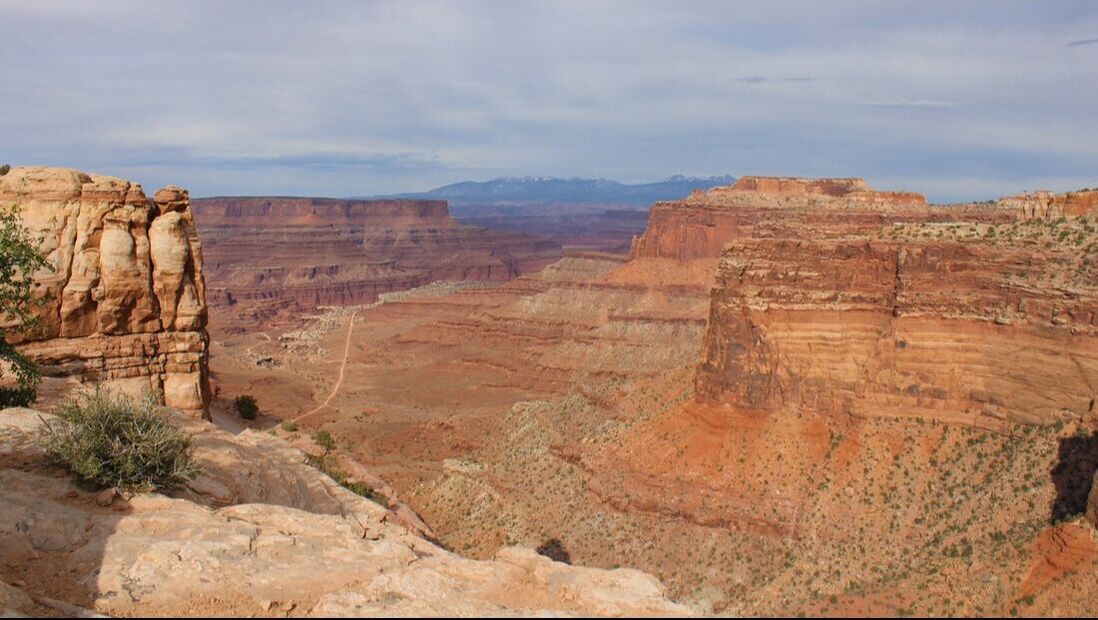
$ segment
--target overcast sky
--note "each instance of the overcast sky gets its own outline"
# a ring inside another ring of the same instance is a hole
[[[878,188],[922,191],[935,201],[988,198],[1028,189],[1098,187],[1098,1],[881,1],[729,2],[366,2],[0,1],[0,163],[61,165],[130,178],[150,189],[172,182],[189,188],[193,195],[244,194],[358,195],[421,190],[456,181],[519,175],[605,177],[627,182],[656,180],[672,174],[863,176]]]

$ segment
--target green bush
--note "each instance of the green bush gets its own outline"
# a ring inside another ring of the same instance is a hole
[[[389,506],[387,498],[362,481],[350,480],[346,473],[339,469],[331,455],[315,456],[306,454],[306,462],[331,478],[344,488],[358,495],[388,508]]]
[[[248,420],[254,420],[257,416],[259,409],[256,399],[250,395],[243,395],[235,398],[233,406],[238,415],[243,419]]]
[[[134,492],[170,491],[180,487],[200,473],[201,469],[194,461],[190,437],[170,424],[164,416],[162,408],[149,395],[138,405],[127,399],[96,390],[78,395],[56,407],[55,414],[61,419],[50,423],[42,440],[47,455],[67,469],[80,481],[101,488],[114,487]]]
[[[296,422],[292,420],[288,420],[281,423],[281,427],[284,431],[291,432],[295,432],[298,430],[298,426]]]
[[[335,441],[332,435],[326,430],[318,430],[313,434],[313,438],[316,443],[327,450],[332,450],[335,446]]]

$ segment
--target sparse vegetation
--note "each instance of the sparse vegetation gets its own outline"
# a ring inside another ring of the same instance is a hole
[[[0,165],[0,176],[5,176],[11,170],[11,166],[8,164],[2,164],[4,165]]]
[[[388,500],[364,482],[350,479],[347,474],[338,468],[338,464],[331,455],[326,454],[321,456],[306,455],[306,462],[331,478],[344,488],[358,495],[389,508]]]
[[[169,422],[151,394],[139,403],[98,390],[78,395],[57,407],[55,413],[60,420],[50,422],[42,441],[46,453],[82,482],[100,488],[117,488],[135,492],[170,491],[180,487],[200,473],[200,468],[194,461],[191,439]]]
[[[284,431],[289,432],[295,432],[298,430],[298,426],[296,422],[292,420],[286,420],[281,423],[281,427]]]
[[[235,398],[233,404],[234,409],[239,416],[245,420],[255,420],[259,412],[259,408],[256,399],[250,395],[242,395]]]
[[[336,443],[334,438],[327,430],[321,429],[313,433],[313,438],[317,445],[329,451],[335,448]]]

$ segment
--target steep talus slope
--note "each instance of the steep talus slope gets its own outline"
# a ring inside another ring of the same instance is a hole
[[[150,201],[139,186],[128,181],[61,168],[16,167],[0,179],[0,205],[18,204],[24,225],[43,240],[41,249],[53,269],[33,274],[37,292],[47,300],[33,309],[41,323],[41,331],[26,335],[20,349],[52,374],[73,375],[87,381],[104,381],[127,392],[163,391],[166,404],[198,413],[205,411],[210,399],[207,364],[206,305],[202,249],[192,219],[187,191],[173,186],[160,189]]]
[[[35,438],[50,418],[24,408],[0,411],[0,559],[0,602],[5,612],[74,614],[86,609],[113,615],[274,615],[285,616],[436,615],[683,615],[689,610],[667,601],[657,580],[634,570],[608,571],[568,566],[520,548],[501,549],[491,562],[463,559],[394,524],[388,509],[353,494],[302,462],[304,456],[278,439],[250,431],[236,437],[181,417],[175,421],[196,434],[197,455],[207,470],[180,498],[148,495],[104,502],[94,493],[78,489],[43,459]]]
[[[693,398],[618,433],[609,450],[580,450],[592,492],[620,510],[661,515],[672,530],[727,528],[736,533],[709,548],[718,556],[750,560],[755,573],[681,578],[659,571],[674,589],[697,578],[733,595],[731,606],[749,613],[877,613],[896,614],[1079,613],[1098,603],[1098,535],[1082,517],[1098,463],[1098,414],[1094,406],[1098,381],[1098,229],[1092,216],[1014,219],[1003,221],[915,221],[835,235],[806,231],[733,240],[722,252]]]
[[[1095,534],[1075,518],[1095,470],[1086,468],[1094,421],[1094,223],[1086,219],[1021,221],[1001,203],[930,208],[906,194],[879,194],[808,182],[807,198],[742,189],[710,190],[702,211],[687,203],[652,215],[657,231],[664,215],[679,228],[669,236],[646,232],[655,249],[670,238],[667,256],[695,256],[724,246],[704,337],[648,331],[648,345],[660,354],[628,359],[648,372],[583,373],[605,359],[594,354],[574,358],[572,384],[563,395],[517,403],[488,429],[503,440],[454,446],[441,475],[411,488],[413,502],[445,541],[483,557],[510,541],[551,546],[586,564],[635,566],[660,575],[676,595],[708,609],[750,613],[1005,613],[1030,609],[1061,613],[1087,609],[1095,600]],[[647,257],[642,239],[633,259],[598,278],[567,287],[586,317],[612,315],[632,306],[623,298],[604,297],[607,285],[632,283],[634,302],[679,290],[706,261]],[[533,305],[534,295],[490,323],[495,334],[566,312],[565,306]],[[588,302],[574,290],[601,292]],[[545,338],[575,335],[571,328]],[[684,319],[693,306],[677,306]]]
[[[295,310],[299,313],[320,305],[343,305],[372,302],[380,293],[414,288],[438,280],[506,280],[537,269],[560,256],[556,243],[513,232],[490,231],[456,223],[449,215],[445,201],[427,200],[344,200],[309,198],[246,197],[198,199],[194,205],[196,220],[205,243],[212,304],[221,309],[217,320],[240,327],[255,319]]]

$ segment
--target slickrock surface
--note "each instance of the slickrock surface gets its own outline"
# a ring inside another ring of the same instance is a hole
[[[192,219],[187,191],[171,185],[158,191],[150,201],[137,183],[61,168],[17,167],[0,179],[0,204],[19,204],[23,223],[35,234],[43,237],[42,251],[54,269],[34,274],[36,293],[48,296],[46,303],[36,308],[43,331],[30,336],[21,349],[50,373],[76,376],[89,381],[104,381],[128,393],[162,390],[167,405],[199,413],[206,409],[210,397],[207,363],[206,306],[202,248]]]
[[[304,456],[277,438],[249,431],[235,437],[181,417],[176,421],[198,434],[195,444],[206,471],[184,496],[173,498],[153,494],[97,503],[97,493],[80,490],[45,462],[34,441],[42,423],[37,413],[23,408],[0,411],[0,604],[5,612],[70,614],[83,609],[114,615],[346,616],[489,615],[685,615],[690,610],[667,601],[658,580],[634,570],[601,570],[565,565],[521,548],[502,548],[490,562],[461,558],[393,524],[389,510],[339,487],[331,479],[302,462]]]
[[[306,312],[322,305],[370,303],[381,293],[410,289],[440,280],[479,280],[504,281],[537,270],[560,257],[560,247],[554,242],[509,231],[492,231],[456,223],[449,215],[445,200],[341,200],[317,198],[242,197],[196,199],[192,208],[206,249],[207,276],[211,289],[211,304],[218,308],[214,321],[236,330],[253,326],[255,320]]]

